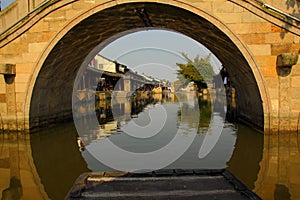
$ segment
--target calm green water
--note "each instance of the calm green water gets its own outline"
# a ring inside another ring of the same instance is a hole
[[[9,192],[18,194],[16,199],[43,199],[49,198],[54,199],[64,199],[77,177],[84,172],[114,170],[109,166],[99,161],[99,155],[104,153],[111,157],[110,148],[105,152],[102,147],[106,145],[105,141],[109,140],[117,146],[129,152],[140,154],[162,149],[177,137],[185,144],[193,137],[192,141],[184,153],[172,163],[166,165],[165,168],[226,168],[230,171],[248,187],[254,191],[264,199],[300,199],[299,189],[300,175],[299,164],[300,159],[298,141],[298,135],[289,134],[274,136],[265,136],[244,125],[230,122],[233,119],[224,121],[223,127],[216,143],[212,145],[211,150],[203,157],[199,158],[200,149],[205,145],[205,137],[209,136],[207,140],[215,135],[210,132],[213,128],[212,121],[218,125],[218,120],[222,119],[220,113],[215,113],[210,109],[213,103],[203,98],[192,96],[176,98],[172,97],[147,99],[139,98],[123,101],[96,105],[97,115],[99,124],[95,126],[85,121],[81,122],[89,127],[87,132],[79,133],[73,122],[61,124],[27,135],[18,134],[14,136],[1,134],[0,173],[4,177],[0,181],[0,187],[2,198],[6,197]],[[131,167],[134,162],[126,157],[117,157],[121,166]],[[145,162],[133,164],[145,169],[151,168],[157,164],[155,159],[148,165],[145,156]],[[78,147],[78,137],[85,144],[84,148]],[[12,184],[13,175],[19,179],[19,184]],[[227,118],[229,111],[234,118],[234,111],[228,109]],[[19,153],[14,153],[13,148],[19,149]],[[157,157],[163,161],[168,157]],[[137,129],[143,127],[142,131],[132,131]],[[177,148],[181,148],[179,141]],[[18,165],[12,166],[16,161]],[[154,127],[151,123],[158,125]],[[163,127],[155,130],[159,126]]]
[[[99,161],[102,158],[96,157],[103,151],[111,157],[116,156],[110,154],[110,149],[103,148],[105,141],[109,140],[117,146],[127,151],[139,154],[150,152],[163,148],[171,142],[177,134],[184,145],[193,137],[192,142],[183,154],[170,164],[166,163],[165,168],[190,168],[213,169],[227,168],[233,172],[244,176],[239,177],[252,189],[258,173],[263,150],[263,135],[252,130],[242,125],[225,122],[222,130],[216,143],[205,157],[200,159],[198,155],[205,137],[214,134],[209,131],[210,122],[213,120],[211,102],[202,98],[198,98],[193,93],[179,97],[172,97],[145,99],[141,98],[131,99],[125,101],[110,103],[99,103],[96,107],[99,125],[95,126],[84,120],[80,124],[89,128],[78,134],[73,123],[56,126],[31,135],[31,141],[32,154],[37,170],[49,197],[53,199],[62,199],[80,174],[89,171],[113,171],[112,167]],[[138,165],[142,169],[152,169],[153,163],[165,161],[166,157],[147,158],[135,161],[125,156],[117,156],[118,163],[122,166],[128,167],[129,171],[134,166]],[[79,135],[85,146],[81,152],[76,141]],[[180,141],[175,148],[183,148]],[[243,145],[248,142],[247,149]],[[172,148],[168,156],[173,152]],[[151,159],[151,163],[146,162]],[[248,173],[239,173],[244,171]]]

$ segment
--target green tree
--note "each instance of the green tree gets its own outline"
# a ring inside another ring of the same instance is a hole
[[[213,70],[213,68],[210,62],[211,53],[207,56],[204,58],[200,58],[199,54],[192,60],[189,58],[187,54],[183,53],[181,53],[182,55],[185,59],[187,63],[186,64],[176,63],[176,65],[180,68],[177,72],[177,76],[180,81],[184,83],[184,82],[189,81],[194,81],[197,85],[200,90],[203,88],[207,88],[207,82],[211,82],[213,77],[215,74]]]

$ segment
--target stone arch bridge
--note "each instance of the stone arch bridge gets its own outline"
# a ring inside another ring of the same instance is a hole
[[[72,114],[72,106],[71,101],[73,85],[78,69],[86,58],[94,55],[100,50],[98,44],[111,40],[124,32],[132,32],[150,27],[177,31],[190,37],[204,45],[214,53],[226,68],[236,86],[238,98],[237,104],[240,119],[267,133],[282,131],[296,131],[299,125],[300,107],[300,63],[298,59],[300,46],[299,9],[299,1],[253,0],[158,0],[60,0],[17,0],[0,12],[0,73],[4,75],[0,79],[0,124],[2,129],[17,130],[25,130],[70,118]]]

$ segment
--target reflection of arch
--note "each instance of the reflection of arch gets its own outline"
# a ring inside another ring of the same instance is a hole
[[[0,154],[0,170],[1,174],[0,195],[0,199],[27,199],[33,197],[36,199],[49,199],[49,198],[42,183],[38,172],[34,162],[34,158],[32,155],[32,149],[30,143],[30,139],[29,135],[11,132],[7,134],[0,134],[0,145],[1,149]]]
[[[59,119],[68,117],[71,113],[71,96],[74,79],[81,64],[88,55],[86,62],[94,56],[102,47],[94,48],[98,44],[105,41],[103,45],[107,44],[114,39],[121,36],[123,31],[134,31],[144,27],[144,23],[140,19],[133,11],[133,8],[142,8],[146,9],[149,16],[154,27],[161,28],[165,28],[179,32],[186,35],[203,44],[213,52],[228,70],[234,82],[239,96],[238,107],[239,105],[239,113],[242,118],[261,128],[268,123],[268,119],[263,117],[269,113],[269,97],[260,71],[252,55],[248,49],[228,27],[216,18],[201,10],[186,4],[176,2],[172,2],[172,6],[170,5],[154,3],[137,3],[121,4],[110,8],[111,4],[103,4],[99,5],[79,16],[69,24],[63,28],[50,43],[48,47],[42,55],[36,67],[32,77],[28,91],[27,98],[26,112],[30,114],[31,126],[40,125],[40,123],[46,119]],[[252,98],[248,98],[250,93]]]
[[[64,199],[66,194],[78,176],[83,173],[89,171],[78,148],[76,141],[77,137],[76,130],[73,124],[68,123],[56,127],[52,127],[39,131],[39,133],[31,135],[30,141],[28,145],[30,144],[31,150],[30,156],[33,161],[37,173],[40,180],[36,180],[37,185],[42,181],[44,192],[47,192],[48,197],[43,199]]]
[[[257,179],[253,191],[257,194],[263,199],[267,199],[270,197],[274,197],[274,199],[300,199],[299,188],[300,184],[298,180],[299,180],[299,168],[300,156],[297,143],[296,143],[298,135],[297,133],[289,133],[291,134],[264,135],[264,142],[262,158],[260,162],[260,169],[257,175]]]
[[[234,150],[230,160],[227,164],[228,168],[227,169],[231,172],[250,189],[253,190],[255,187],[255,182],[257,181],[259,172],[261,171],[260,164],[263,156],[264,140],[264,135],[257,132],[242,125],[239,125],[237,132],[237,137]]]

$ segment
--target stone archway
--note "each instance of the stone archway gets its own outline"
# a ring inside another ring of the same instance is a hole
[[[80,66],[88,54],[95,49],[97,45],[121,32],[130,30],[134,31],[140,28],[151,26],[158,28],[163,28],[179,32],[203,44],[214,53],[227,69],[236,87],[238,96],[238,106],[240,119],[248,122],[260,129],[267,128],[269,108],[268,94],[264,84],[263,77],[250,52],[244,44],[227,27],[214,17],[194,7],[181,3],[175,3],[176,5],[169,5],[157,3],[127,3],[104,8],[100,7],[94,8],[80,17],[61,32],[57,36],[48,47],[48,51],[45,51],[36,69],[31,82],[32,94],[28,94],[27,99],[31,97],[29,110],[30,127],[40,126],[56,120],[60,121],[66,118],[71,118],[72,110],[71,99],[74,79]],[[134,12],[138,9],[143,9],[150,21]]]

